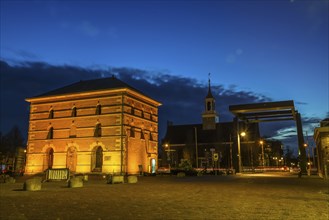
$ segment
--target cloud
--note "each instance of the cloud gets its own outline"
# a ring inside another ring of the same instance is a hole
[[[4,54],[10,54],[11,57],[18,57],[22,59],[23,60],[35,60],[40,58],[39,56],[29,51],[20,49],[16,49],[8,47],[3,47],[1,52]]]
[[[100,32],[99,28],[92,24],[91,22],[87,21],[83,21],[82,23],[78,25],[78,30],[85,35],[91,37],[95,37],[99,35],[100,33]]]
[[[41,62],[28,62],[18,63],[11,65],[4,61],[0,61],[1,67],[1,103],[6,103],[6,105],[1,105],[1,124],[0,131],[6,133],[9,129],[15,125],[19,126],[23,134],[27,135],[29,108],[25,98],[36,96],[49,91],[71,84],[80,80],[85,80],[103,77],[115,76],[163,104],[159,109],[159,137],[161,138],[165,135],[167,120],[171,121],[175,124],[184,124],[201,123],[202,120],[201,115],[204,109],[204,100],[207,94],[208,88],[207,83],[203,84],[193,78],[171,75],[166,73],[125,67],[110,67],[99,69],[95,68],[89,69],[66,65],[60,66],[56,66]],[[228,121],[232,121],[233,116],[229,111],[229,105],[273,101],[269,97],[249,91],[244,91],[238,90],[236,86],[232,85],[227,88],[221,85],[212,85],[212,92],[216,100],[216,108],[222,122]],[[277,130],[287,137],[292,132],[285,134],[284,128],[293,126],[294,121],[287,124],[283,123],[274,124],[264,130],[269,134],[274,136]],[[314,122],[317,119],[308,119],[306,120]]]
[[[243,50],[240,48],[239,48],[234,51],[236,52],[230,53],[228,56],[227,54],[226,61],[227,63],[231,63],[231,64],[236,62],[237,58],[243,54]]]

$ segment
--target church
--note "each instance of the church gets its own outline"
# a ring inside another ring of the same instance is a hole
[[[51,91],[41,95],[26,99],[30,104],[29,126],[28,135],[27,154],[25,174],[33,174],[42,172],[50,168],[67,168],[74,173],[100,173],[123,174],[136,174],[140,172],[155,173],[158,165],[158,108],[161,103],[147,96],[138,90],[113,76],[113,77],[82,81]]]
[[[177,168],[182,160],[187,160],[191,162],[194,168],[201,169],[209,168],[230,169],[238,169],[238,157],[241,156],[241,162],[244,166],[251,167],[259,165],[260,157],[259,146],[260,135],[258,123],[250,123],[238,122],[238,129],[235,122],[219,122],[219,115],[216,110],[216,101],[212,93],[209,79],[208,91],[204,101],[204,111],[201,115],[202,120],[202,124],[194,124],[174,125],[168,122],[165,136],[161,142],[162,150],[163,154],[162,159],[162,165],[173,168]],[[239,141],[241,144],[241,152],[239,155],[237,144],[237,133],[242,133]]]

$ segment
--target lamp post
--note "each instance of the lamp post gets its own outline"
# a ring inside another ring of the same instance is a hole
[[[238,133],[238,137],[236,138],[238,138],[237,143],[238,141],[237,145],[238,143],[238,155],[239,159],[238,157],[238,163],[239,171],[241,174],[242,170],[242,163],[241,152],[241,148],[240,144],[241,146],[240,140],[240,136],[244,137],[246,134],[245,132],[241,132],[241,134]]]
[[[260,143],[262,147],[262,160],[263,172],[265,168],[265,163],[264,150],[264,144],[263,146],[264,143],[261,139]]]
[[[307,147],[308,149],[308,159],[307,166],[308,164],[307,173],[309,177],[311,173],[311,169],[310,154],[310,146],[309,148],[308,143],[304,143],[305,151]]]
[[[195,141],[196,155],[196,168],[198,168],[198,152],[197,137],[197,129],[198,128],[194,127],[195,135]]]
[[[171,168],[171,158],[170,151],[171,153],[170,149],[170,145],[166,143],[165,146],[168,150],[166,151],[168,152],[167,155],[167,159],[169,167],[169,171]]]

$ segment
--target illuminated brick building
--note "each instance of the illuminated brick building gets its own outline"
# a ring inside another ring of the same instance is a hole
[[[30,114],[26,168],[25,173],[30,174],[41,172],[49,168],[69,168],[71,172],[84,173],[94,172],[103,173],[121,173],[137,174],[141,167],[144,172],[153,173],[157,170],[158,144],[158,108],[161,104],[125,83],[114,77],[81,81],[35,97],[26,99],[30,104]]]
[[[316,144],[317,164],[318,174],[323,177],[327,179],[329,178],[329,118],[326,118],[320,122],[320,127],[315,128],[314,133],[314,139]]]

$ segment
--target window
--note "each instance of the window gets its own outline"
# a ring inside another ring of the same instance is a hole
[[[52,108],[49,112],[49,117],[47,118],[52,119],[54,118],[54,110]]]
[[[130,131],[130,137],[135,137],[135,133],[134,128],[131,128]]]
[[[96,115],[100,115],[101,113],[101,106],[99,103],[96,107]]]
[[[141,135],[140,139],[144,139],[143,140],[145,139],[143,131],[141,129]]]
[[[50,127],[48,131],[47,139],[53,139],[53,127]]]
[[[98,125],[97,123],[95,129],[94,133],[94,137],[101,137],[102,136],[101,125],[99,122]]]
[[[77,109],[78,108],[74,107],[72,109],[71,117],[76,117],[77,115]]]
[[[73,124],[71,126],[69,136],[71,138],[76,138],[77,134],[77,130],[76,132],[77,129],[73,121]]]
[[[211,102],[208,101],[207,104],[207,111],[210,111],[211,109]]]

